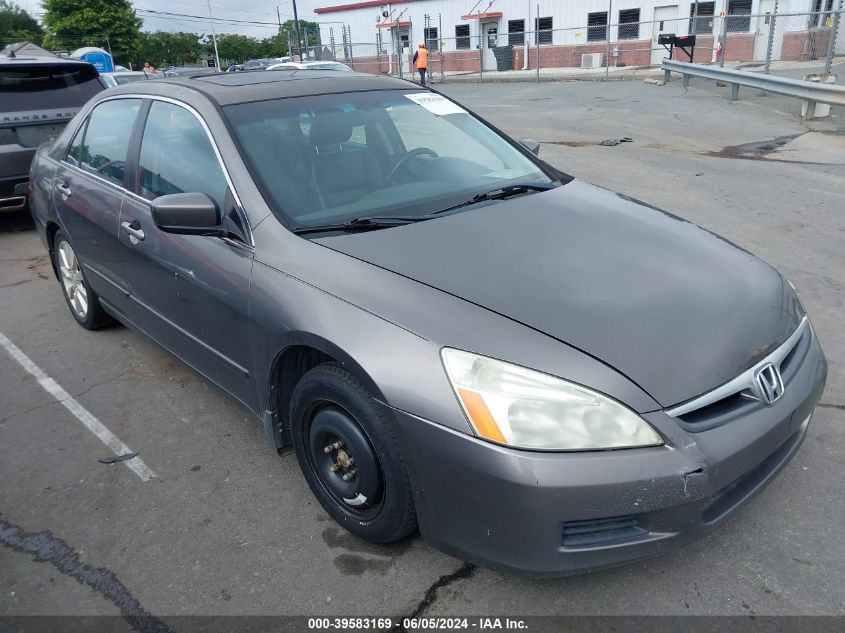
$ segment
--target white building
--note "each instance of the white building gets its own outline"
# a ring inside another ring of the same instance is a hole
[[[610,52],[610,65],[657,65],[667,52],[656,43],[659,33],[690,34],[693,30],[692,14],[697,11],[695,61],[710,62],[715,38],[717,45],[722,24],[721,15],[727,15],[726,60],[748,61],[765,59],[774,0],[631,0],[530,0],[400,0],[389,3],[373,0],[315,8],[324,46],[334,45],[335,54],[363,70],[386,72],[392,68],[398,50],[408,53],[425,38],[436,66],[441,59],[446,71],[477,70],[480,63],[486,71],[496,69],[494,47],[512,47],[513,68],[536,67],[538,47],[541,67],[580,66],[583,54]],[[831,12],[837,0],[779,0],[773,45],[773,59],[816,59],[825,57],[830,34]],[[837,48],[845,48],[845,35],[839,35]],[[400,56],[406,66],[408,54]]]

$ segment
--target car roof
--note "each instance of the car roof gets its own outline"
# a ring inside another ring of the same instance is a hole
[[[238,73],[198,73],[158,79],[144,91],[151,95],[171,96],[175,93],[183,93],[186,88],[201,94],[222,106],[273,99],[328,94],[380,90],[396,90],[421,89],[417,85],[405,80],[354,72],[340,73],[330,70],[281,70]],[[111,90],[112,95],[135,90],[130,84]]]
[[[57,57],[55,56],[22,56],[8,57],[0,55],[0,65],[18,65],[22,66],[33,65],[52,65],[85,66],[93,66],[90,63],[83,60]]]

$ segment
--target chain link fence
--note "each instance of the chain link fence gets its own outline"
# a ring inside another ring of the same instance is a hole
[[[333,42],[323,52],[361,72],[390,75],[419,80],[412,55],[423,31],[428,50],[428,82],[439,82],[475,80],[479,81],[506,73],[513,75],[552,74],[609,73],[625,68],[657,67],[670,52],[658,42],[660,34],[695,35],[695,45],[673,48],[672,59],[709,64],[731,65],[759,63],[768,69],[772,63],[817,61],[829,71],[833,58],[845,55],[845,20],[840,9],[813,13],[734,14],[725,16],[693,14],[688,17],[671,17],[647,21],[623,21],[611,24],[593,22],[581,27],[501,33],[492,24],[473,25],[474,34],[468,26],[454,37],[439,37],[438,28],[409,26],[402,30],[381,29],[373,42],[353,42],[351,36]]]

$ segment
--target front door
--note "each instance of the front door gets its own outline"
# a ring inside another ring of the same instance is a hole
[[[663,46],[658,44],[658,35],[666,33],[673,33],[678,34],[682,33],[683,26],[679,19],[679,5],[670,5],[666,6],[655,7],[653,15],[652,53],[651,60],[651,65],[660,65],[669,54]]]
[[[60,221],[67,231],[75,254],[91,287],[103,300],[122,311],[127,304],[127,290],[118,232],[119,218],[124,196],[127,154],[135,120],[142,100],[128,98],[105,101],[94,108],[87,120],[77,132],[57,172],[54,183],[53,200]]]
[[[482,24],[482,43],[483,53],[482,57],[483,63],[483,70],[488,71],[497,70],[497,65],[493,49],[498,46],[498,23],[494,22],[487,22]]]
[[[772,15],[775,5],[775,0],[760,0],[756,19],[757,27],[755,36],[754,61],[765,61],[767,52],[769,39],[772,35],[770,31],[774,27],[772,43],[772,60],[780,60],[782,42],[786,24],[790,18],[786,17],[773,19]]]
[[[223,169],[202,123],[191,111],[174,103],[153,101],[147,115],[139,150],[133,194],[127,194],[120,220],[125,266],[132,304],[130,320],[201,373],[228,391],[253,410],[258,405],[250,354],[248,304],[253,252],[248,242],[248,230],[236,206]],[[159,196],[187,192],[205,193],[216,202],[230,231],[228,238],[165,233],[153,223],[150,202]]]

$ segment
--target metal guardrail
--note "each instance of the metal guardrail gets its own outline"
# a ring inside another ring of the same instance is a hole
[[[691,76],[720,81],[731,84],[731,100],[736,100],[739,95],[739,87],[744,86],[758,89],[771,93],[797,98],[807,102],[806,114],[807,118],[813,118],[815,113],[815,104],[820,103],[832,105],[845,106],[845,86],[821,83],[775,76],[759,73],[729,69],[713,66],[664,59],[662,63],[665,83],[669,81],[671,72],[681,73],[683,77],[683,86],[687,87]]]

